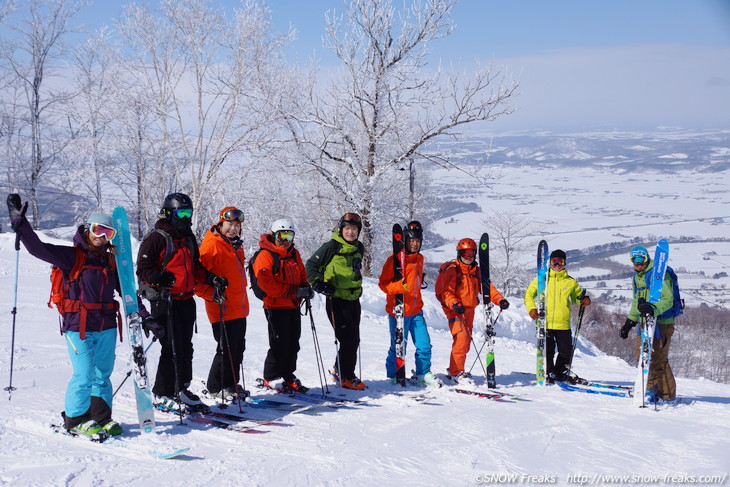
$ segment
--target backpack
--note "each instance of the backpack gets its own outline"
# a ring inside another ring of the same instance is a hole
[[[434,291],[437,299],[443,307],[448,307],[444,300],[443,293],[445,287],[447,283],[445,277],[445,272],[449,267],[453,266],[456,268],[457,278],[457,288],[461,282],[462,274],[461,270],[454,260],[442,263],[439,268],[438,275],[434,285]]]
[[[160,271],[164,271],[174,255],[175,251],[175,241],[169,233],[161,229],[154,229],[142,240],[146,240],[152,233],[157,233],[161,235],[165,238],[166,245],[165,250],[160,267]],[[144,298],[151,302],[161,299],[161,292],[140,279],[138,285],[138,294]],[[191,255],[194,255],[194,250],[197,246],[191,237],[187,237],[186,242],[191,252]]]
[[[677,275],[673,269],[668,265],[666,269],[666,274],[669,275],[672,282],[673,295],[674,299],[672,307],[660,315],[655,318],[662,319],[672,318],[682,315],[685,306],[683,298],[681,298]],[[647,289],[647,287],[637,288],[636,275],[633,276],[633,283],[635,292],[640,290]],[[645,278],[646,282],[651,282],[651,275],[654,269],[652,269],[646,274]]]
[[[116,300],[112,303],[89,303],[78,300],[72,300],[67,297],[71,284],[77,281],[83,270],[87,268],[99,268],[96,266],[87,266],[86,261],[87,253],[79,247],[75,247],[75,263],[66,279],[62,270],[56,265],[51,265],[51,273],[50,277],[51,285],[49,300],[47,304],[49,308],[56,307],[62,318],[68,312],[80,313],[80,338],[85,340],[86,316],[86,311],[90,309],[114,309],[117,313],[118,322],[121,338],[121,316],[119,313],[119,304]],[[108,252],[107,257],[111,273],[116,273],[116,261],[112,253]]]
[[[258,299],[262,300],[268,295],[260,287],[254,272],[253,266],[258,255],[264,250],[266,250],[271,253],[274,261],[272,271],[273,274],[277,274],[280,269],[280,257],[277,253],[267,249],[263,249],[259,248],[249,259],[247,265],[250,286],[254,294]]]

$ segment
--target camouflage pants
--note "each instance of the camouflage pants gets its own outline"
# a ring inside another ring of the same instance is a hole
[[[671,400],[675,398],[676,394],[676,385],[672,370],[669,364],[668,358],[671,340],[674,330],[673,322],[668,324],[656,324],[659,329],[660,338],[654,338],[652,342],[652,358],[648,377],[647,390],[649,391],[655,388],[658,396],[665,400]],[[641,339],[640,335],[637,337],[635,350],[637,359],[638,360],[640,352]]]

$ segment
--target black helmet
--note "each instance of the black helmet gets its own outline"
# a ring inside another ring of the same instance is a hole
[[[421,225],[419,221],[410,221],[406,226],[403,231],[404,237],[407,239],[416,239],[423,240],[423,230]]]
[[[192,214],[193,204],[189,196],[183,193],[173,193],[166,196],[163,203],[160,213],[160,218],[173,218],[175,215],[175,210],[190,210],[190,215],[186,216],[188,223]]]

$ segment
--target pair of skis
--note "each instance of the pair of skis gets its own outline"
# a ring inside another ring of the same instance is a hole
[[[640,352],[634,389],[635,392],[634,399],[635,404],[642,408],[646,408],[646,398],[649,370],[651,365],[652,355],[652,342],[655,336],[656,322],[654,316],[645,316],[640,316],[641,336]],[[660,300],[669,254],[669,247],[667,239],[662,239],[658,241],[655,252],[651,282],[646,283],[649,288],[649,303],[655,304]]]
[[[489,242],[488,233],[481,235],[478,251],[482,296],[484,306],[486,327],[486,339],[485,343],[486,349],[486,361],[487,383],[489,388],[496,388],[496,373],[494,357],[494,346],[495,340],[494,323],[491,316],[492,307],[491,296],[491,284],[489,268]],[[394,312],[396,320],[396,325],[394,341],[396,360],[396,383],[404,387],[406,383],[404,322],[404,294],[396,294]],[[400,224],[394,224],[392,231],[393,261],[394,269],[394,281],[402,280],[405,263],[405,243],[403,235],[403,230]],[[476,353],[478,357],[481,350]]]

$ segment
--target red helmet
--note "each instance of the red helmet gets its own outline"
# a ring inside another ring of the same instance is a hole
[[[477,250],[477,245],[473,239],[469,238],[463,238],[458,242],[457,247],[457,252],[464,250],[468,250],[469,249],[475,251]]]

